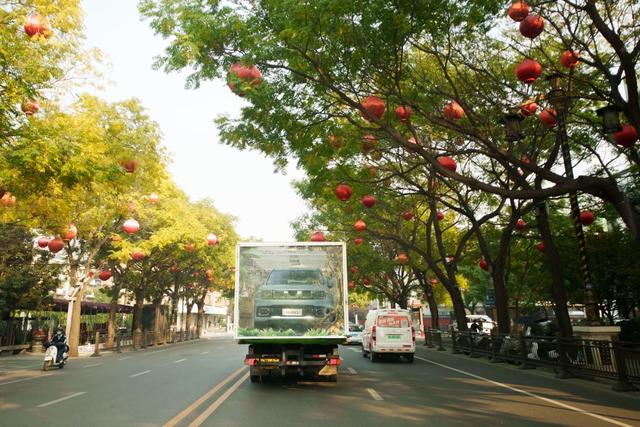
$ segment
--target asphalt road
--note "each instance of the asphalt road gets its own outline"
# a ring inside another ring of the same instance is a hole
[[[35,357],[0,357],[0,426],[172,426],[253,426],[268,427],[305,426],[482,426],[486,425],[535,426],[569,425],[574,426],[627,425],[640,426],[640,395],[611,392],[606,385],[580,380],[559,380],[544,372],[519,370],[515,367],[419,347],[414,364],[395,361],[373,363],[364,358],[357,347],[341,347],[342,361],[338,383],[275,381],[253,384],[248,381],[248,370],[241,365],[247,346],[236,345],[231,338],[214,338],[132,352],[72,360],[63,370],[40,371],[40,359]]]

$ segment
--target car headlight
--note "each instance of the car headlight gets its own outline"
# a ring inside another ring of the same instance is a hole
[[[260,307],[257,309],[257,313],[259,317],[266,317],[270,315],[270,308],[268,307]]]

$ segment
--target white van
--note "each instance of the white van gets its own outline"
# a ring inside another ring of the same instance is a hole
[[[412,324],[410,311],[402,309],[381,309],[369,311],[367,315],[363,333],[362,334],[362,347],[363,357],[369,357],[372,362],[376,362],[381,356],[388,355],[397,357],[403,356],[411,363],[413,362],[415,350],[415,330]]]

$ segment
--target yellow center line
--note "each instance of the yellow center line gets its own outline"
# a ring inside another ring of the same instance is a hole
[[[208,399],[239,374],[243,371],[247,369],[247,366],[242,366],[206,393],[162,426],[165,427],[171,427],[175,426],[182,420],[189,415]]]
[[[191,423],[190,423],[188,427],[199,427],[225,400],[248,378],[250,374],[246,373],[235,383],[222,395],[214,402],[200,415]]]

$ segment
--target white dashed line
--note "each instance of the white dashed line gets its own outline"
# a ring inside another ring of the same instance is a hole
[[[129,376],[131,378],[137,377],[148,373],[152,371],[150,370],[146,370]]]
[[[377,401],[381,401],[384,400],[378,393],[378,392],[371,388],[366,388],[367,392],[371,395],[372,398]]]
[[[355,375],[356,373],[357,375],[357,371],[354,368],[350,367],[347,368],[350,373]]]
[[[93,364],[85,365],[84,368],[94,367],[99,366],[104,364],[102,363],[95,363]]]
[[[362,351],[361,349],[357,348],[348,348],[352,351],[357,353],[361,353]]]
[[[180,363],[187,360],[188,359],[184,358],[182,359],[180,359],[173,362],[175,363]]]
[[[127,356],[125,357],[120,358],[117,360],[124,360],[132,358],[130,357],[132,356]]]
[[[69,399],[85,394],[87,392],[78,392],[73,394],[72,394],[55,400],[38,405],[36,407],[41,408],[49,406]]]
[[[200,353],[202,355],[204,355],[209,353],[209,351],[205,351]]]
[[[450,370],[474,378],[520,393],[555,405],[567,409],[613,424],[625,427],[631,427],[631,425],[621,422],[615,420],[607,417],[592,413],[574,406],[563,403],[552,399],[537,395],[537,394],[524,390],[502,383],[452,367],[427,359],[421,357],[415,356],[415,358]]]

